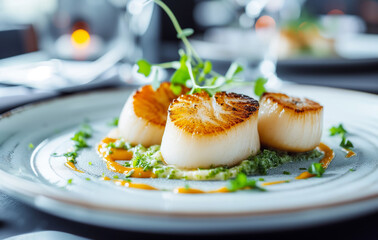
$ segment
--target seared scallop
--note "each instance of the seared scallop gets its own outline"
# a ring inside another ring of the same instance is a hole
[[[255,154],[259,151],[260,145],[257,127],[259,105],[257,101],[247,96],[234,93],[218,92],[212,98],[207,93],[203,92],[190,95],[183,95],[173,101],[169,108],[167,122],[161,146],[161,154],[167,164],[171,164],[177,167],[186,169],[207,168],[218,166],[232,166],[240,162],[250,156]]]
[[[179,96],[175,95],[170,88],[170,83],[162,83],[156,91],[149,85],[144,86],[131,95],[125,104],[119,119],[118,130],[111,132],[109,137],[120,137],[133,144],[141,144],[145,146],[149,146],[162,143],[161,142],[167,118],[167,111],[171,102]],[[184,88],[182,93],[188,89]]]
[[[260,100],[260,108],[258,122],[258,128],[260,139],[262,145],[280,150],[294,152],[303,152],[311,150],[318,146],[321,138],[323,123],[323,107],[318,103],[308,99],[292,97],[279,93],[264,93]]]

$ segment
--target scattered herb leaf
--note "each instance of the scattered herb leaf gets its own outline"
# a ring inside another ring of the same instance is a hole
[[[87,177],[86,179],[85,177],[85,180],[90,181],[91,179]]]
[[[73,181],[72,177],[71,179],[68,179],[67,182],[68,185],[71,185]]]
[[[74,146],[72,151],[67,152],[62,155],[58,155],[55,153],[52,154],[52,156],[64,156],[68,162],[77,163],[76,159],[78,156],[78,151],[79,151],[84,148],[88,147],[86,140],[92,136],[92,128],[87,123],[83,123],[79,131],[77,131],[71,139],[74,143]]]
[[[286,175],[290,175],[291,173],[287,171],[283,171],[283,174]]]
[[[318,177],[322,177],[323,173],[324,175],[325,169],[326,168],[322,168],[324,167],[319,163],[312,163],[308,169],[308,172],[317,176]]]
[[[336,126],[334,126],[329,129],[330,133],[331,136],[340,135],[338,134],[343,135],[345,135],[347,132],[343,126],[342,124],[338,124],[340,125],[335,127]]]
[[[30,149],[34,149],[34,145],[31,143],[30,142],[28,146],[29,148]]]
[[[343,136],[340,144],[340,146],[346,149],[350,149],[354,147],[352,143],[344,137]]]
[[[139,60],[137,62],[138,67],[138,71],[137,72],[142,74],[146,77],[148,77],[150,75],[152,66],[149,62],[143,59]]]
[[[330,133],[330,136],[334,136],[339,135],[341,136],[341,141],[339,145],[343,148],[349,150],[354,147],[351,141],[347,140],[346,136],[348,132],[346,130],[343,126],[342,124],[337,125],[339,126],[334,126],[329,129]]]
[[[229,183],[227,187],[228,189],[229,190],[233,192],[234,191],[243,190],[247,188],[249,188],[253,190],[266,191],[265,189],[260,187],[256,184],[256,180],[252,180],[248,179],[246,175],[243,173],[241,173],[237,175],[235,179],[229,181]]]
[[[260,98],[261,96],[264,92],[266,92],[265,84],[267,83],[267,79],[263,78],[259,77],[261,78],[258,78],[255,82],[254,91],[255,95],[259,96]]]

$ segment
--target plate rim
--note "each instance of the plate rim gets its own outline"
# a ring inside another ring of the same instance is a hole
[[[123,207],[116,208],[84,201],[86,199],[79,199],[75,200],[72,196],[77,194],[71,192],[70,197],[66,196],[52,187],[18,177],[1,169],[0,170],[0,187],[7,192],[13,192],[17,194],[10,194],[16,198],[22,200],[21,196],[33,198],[40,197],[44,197],[51,200],[88,209],[93,209],[99,211],[107,211],[125,214],[134,214],[173,217],[221,217],[223,218],[232,217],[272,216],[270,215],[285,214],[320,209],[324,209],[366,202],[378,197],[378,192],[365,195],[350,199],[344,199],[341,201],[325,204],[316,204],[309,206],[296,207],[267,211],[260,211],[252,210],[240,212],[215,212],[199,213],[181,212],[177,211],[173,212],[161,210],[137,210],[130,208]],[[49,104],[63,99],[117,91],[131,91],[136,88],[125,87],[127,88],[105,89],[85,92],[81,92],[73,94],[54,98],[24,105],[6,112],[0,115],[0,121],[4,119],[42,105]],[[378,95],[357,91],[337,88],[306,85],[298,85],[296,84],[289,87],[298,87],[328,89],[345,92],[349,92],[353,94],[360,94],[378,99]],[[12,188],[7,186],[10,182],[12,178],[12,186],[18,185],[18,188]],[[35,207],[39,207],[34,204]],[[31,186],[25,187],[22,186]]]

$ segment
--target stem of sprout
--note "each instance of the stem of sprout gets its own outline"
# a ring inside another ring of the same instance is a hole
[[[183,33],[182,29],[173,13],[165,3],[160,0],[152,0],[161,7],[166,13],[170,19],[174,26],[178,34],[179,35],[181,35]],[[193,55],[195,59],[196,59],[198,63],[202,63],[202,59],[201,59],[196,51],[195,51],[186,37],[187,36],[182,36],[181,39],[185,46],[187,50],[189,56]]]

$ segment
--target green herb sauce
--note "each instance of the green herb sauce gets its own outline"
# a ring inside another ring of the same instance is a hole
[[[141,145],[133,146],[119,139],[116,144],[113,143],[108,147],[117,148],[127,149],[133,152],[133,158],[129,161],[125,162],[124,165],[128,167],[142,168],[146,171],[150,170],[160,178],[175,179],[198,180],[225,180],[236,177],[239,173],[243,173],[247,175],[266,175],[268,170],[286,163],[318,159],[323,155],[321,151],[315,150],[303,153],[292,153],[267,149],[262,149],[258,154],[240,162],[238,165],[232,167],[222,166],[205,169],[200,168],[191,170],[187,170],[179,169],[174,166],[164,164],[160,151],[160,145],[155,145],[148,148]]]

